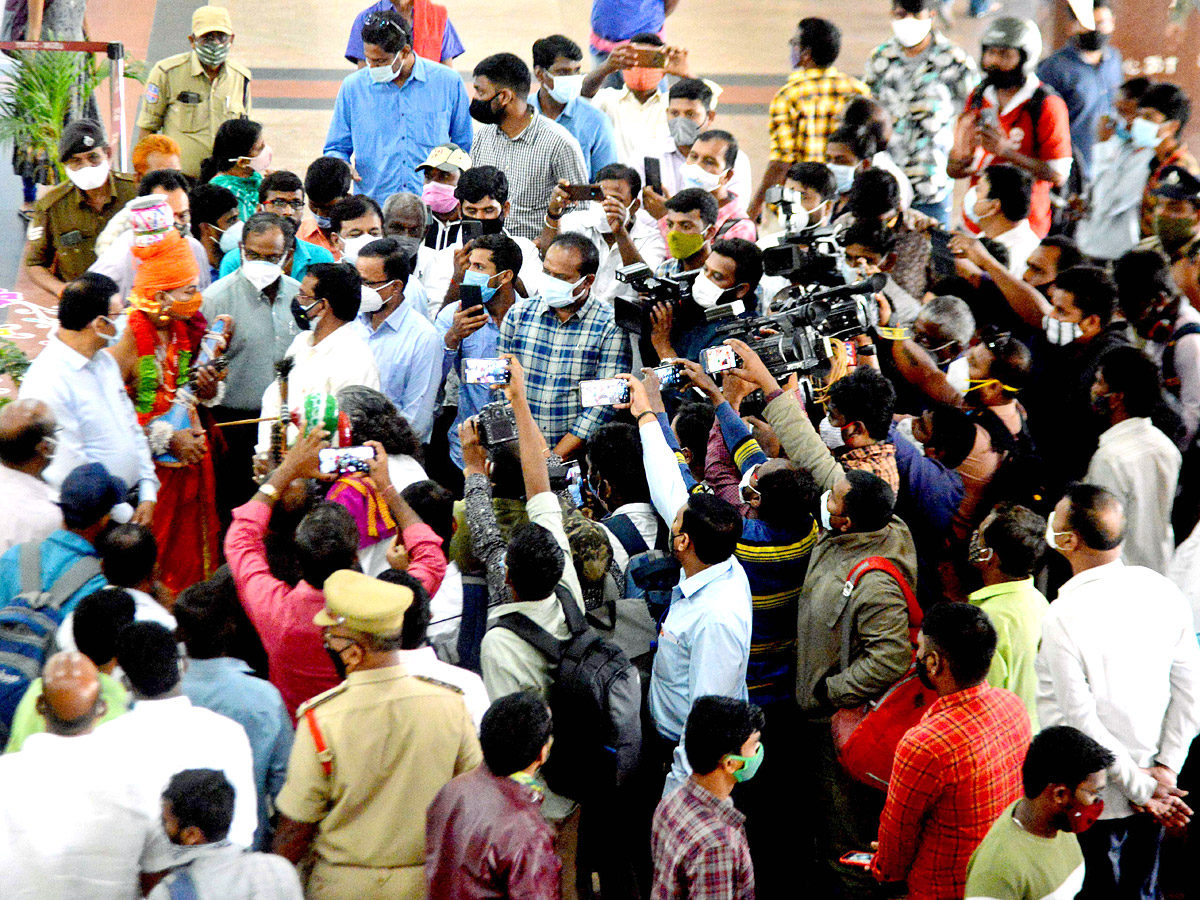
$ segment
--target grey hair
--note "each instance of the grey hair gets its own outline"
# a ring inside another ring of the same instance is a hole
[[[964,349],[968,346],[976,330],[975,318],[966,302],[955,296],[945,295],[932,298],[920,311],[917,319],[936,325],[946,336],[955,341]]]
[[[407,192],[398,192],[390,195],[383,205],[383,216],[385,221],[396,213],[409,210],[417,212],[423,220],[427,215],[426,206],[423,200],[415,194]]]

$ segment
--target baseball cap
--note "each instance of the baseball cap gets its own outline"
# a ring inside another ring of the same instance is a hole
[[[108,138],[103,126],[93,120],[85,119],[78,119],[65,126],[59,144],[59,159],[63,161],[78,153],[87,152],[97,147],[108,147]]]
[[[193,13],[191,34],[197,37],[213,32],[221,32],[227,34],[234,34],[230,16],[226,8],[216,6],[206,5],[197,8]]]
[[[472,162],[470,156],[455,143],[449,142],[432,148],[426,160],[415,168],[417,172],[427,168],[432,168],[447,172],[461,172],[471,168]]]
[[[1152,193],[1157,196],[1175,200],[1195,200],[1200,199],[1200,180],[1185,169],[1178,166],[1169,166],[1164,170],[1157,186],[1153,189]]]
[[[327,627],[340,624],[352,630],[370,634],[386,634],[398,632],[403,624],[404,614],[413,601],[413,591],[408,587],[391,584],[352,570],[339,570],[330,575],[324,585],[325,608],[314,616],[313,621],[318,626]]]
[[[102,464],[93,462],[78,466],[67,475],[61,486],[58,504],[62,511],[64,522],[68,527],[85,528],[97,523],[125,498],[127,487],[122,480],[110,474]]]

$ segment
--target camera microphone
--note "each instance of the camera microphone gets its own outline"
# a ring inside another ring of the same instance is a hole
[[[837,287],[821,290],[808,295],[804,298],[805,302],[820,300],[830,300],[859,295],[876,293],[883,290],[887,282],[887,276],[879,272],[862,281]]]

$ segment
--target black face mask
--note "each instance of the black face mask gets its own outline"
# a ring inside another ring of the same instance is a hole
[[[344,681],[348,674],[347,665],[340,654],[326,645],[324,648],[334,667],[338,677],[339,682]]]
[[[476,98],[470,102],[469,113],[472,118],[484,125],[498,125],[504,118],[503,110],[497,111],[492,106],[493,98],[486,100]]]
[[[467,216],[463,216],[463,221],[477,221],[481,223],[481,233],[485,235],[491,235],[500,234],[503,230],[505,222],[505,218],[503,215],[493,219],[477,219]]]
[[[1077,47],[1084,52],[1093,52],[1103,49],[1109,42],[1111,36],[1097,31],[1089,31],[1076,36],[1075,41]]]
[[[421,245],[421,238],[405,236],[396,238],[404,255],[406,260],[410,263],[410,267],[414,265],[417,254]]]
[[[1026,76],[1020,67],[1009,70],[1002,70],[992,67],[985,67],[983,71],[987,82],[998,90],[1014,89],[1024,84]]]
[[[311,330],[311,323],[300,302],[298,296],[293,298],[290,309],[297,325],[302,331],[307,331]]]

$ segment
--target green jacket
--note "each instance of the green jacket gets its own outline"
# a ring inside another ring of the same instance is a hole
[[[987,680],[990,685],[1012,691],[1020,697],[1029,712],[1034,734],[1039,730],[1036,705],[1037,679],[1034,666],[1040,641],[1042,621],[1049,605],[1030,577],[984,587],[970,594],[968,601],[986,611],[996,630],[998,639]]]
[[[8,742],[4,750],[5,754],[20,751],[24,742],[30,735],[45,732],[45,719],[36,711],[36,702],[42,693],[42,678],[33,681],[23,696],[15,712]],[[128,709],[128,696],[121,684],[109,674],[99,672],[100,695],[106,704],[106,712],[95,724],[103,724],[125,713]]]

